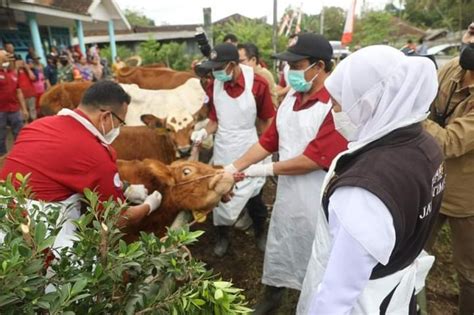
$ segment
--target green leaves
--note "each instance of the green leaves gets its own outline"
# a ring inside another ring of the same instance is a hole
[[[142,233],[139,240],[128,244],[122,240],[123,233],[117,228],[118,213],[122,212],[125,206],[112,201],[100,202],[96,193],[87,189],[84,193],[87,210],[74,224],[76,228],[74,245],[70,248],[64,248],[60,251],[53,249],[55,258],[47,264],[46,259],[51,254],[50,250],[60,229],[55,225],[62,208],[54,206],[26,208],[26,197],[29,191],[26,185],[27,177],[15,176],[22,184],[17,191],[9,181],[0,184],[0,229],[7,232],[4,241],[0,246],[0,308],[2,314],[24,314],[47,313],[52,315],[67,314],[209,314],[227,314],[248,313],[244,296],[231,283],[217,279],[206,268],[204,264],[192,258],[186,246],[196,242],[202,231],[189,231],[188,227],[178,230],[169,230],[165,238],[161,239],[152,234]],[[28,227],[27,231],[19,229],[22,224]]]

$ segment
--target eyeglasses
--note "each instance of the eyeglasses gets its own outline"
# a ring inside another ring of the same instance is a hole
[[[110,112],[114,118],[115,117],[119,122],[119,127],[127,125],[126,124],[126,122],[118,116],[118,115],[111,111],[103,109],[100,109],[101,112]]]

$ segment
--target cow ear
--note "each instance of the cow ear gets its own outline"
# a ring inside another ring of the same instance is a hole
[[[147,168],[153,177],[156,185],[157,183],[159,187],[165,186],[173,186],[175,183],[175,181],[170,167],[159,161],[157,160],[147,159],[143,161],[147,164]]]
[[[151,128],[164,128],[165,126],[165,119],[161,119],[151,114],[143,114],[145,115],[141,115],[140,120],[146,125]]]

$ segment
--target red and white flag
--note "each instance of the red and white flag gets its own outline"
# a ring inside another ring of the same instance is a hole
[[[348,8],[344,29],[343,34],[341,39],[341,43],[342,45],[346,45],[352,42],[352,38],[354,25],[355,14],[356,0],[351,0],[351,3],[349,9]]]

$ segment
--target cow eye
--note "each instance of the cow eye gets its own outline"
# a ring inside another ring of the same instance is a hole
[[[192,171],[190,170],[192,169],[186,168],[184,169],[183,170],[183,174],[186,176],[190,174],[191,174]]]
[[[173,131],[169,128],[166,128],[167,133],[168,132],[172,132]]]

